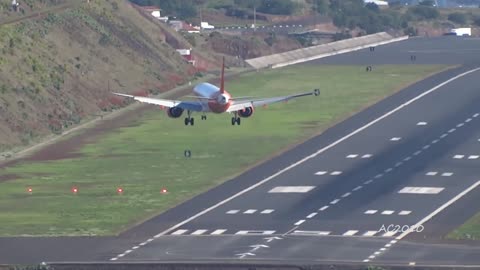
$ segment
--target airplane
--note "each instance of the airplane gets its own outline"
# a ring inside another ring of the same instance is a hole
[[[241,121],[240,118],[247,118],[253,115],[255,107],[261,106],[284,101],[284,102],[294,98],[313,95],[317,96],[321,93],[319,89],[315,89],[311,92],[308,92],[284,96],[265,98],[240,97],[236,98],[225,90],[224,76],[225,62],[223,58],[221,74],[220,88],[212,84],[206,82],[197,84],[193,89],[195,96],[191,96],[199,100],[190,101],[172,100],[137,96],[119,93],[113,93],[113,94],[133,99],[140,102],[157,105],[167,109],[167,115],[172,118],[180,118],[184,111],[188,113],[184,121],[185,125],[194,125],[194,119],[191,112],[202,112],[201,120],[206,120],[207,117],[205,113],[209,112],[218,114],[227,112],[235,114],[231,119],[231,125],[240,125]]]

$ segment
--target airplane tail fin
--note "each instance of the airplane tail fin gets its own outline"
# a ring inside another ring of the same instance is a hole
[[[224,77],[225,61],[225,57],[223,57],[222,66],[221,75],[221,79],[220,92],[223,93],[225,92],[224,85]]]

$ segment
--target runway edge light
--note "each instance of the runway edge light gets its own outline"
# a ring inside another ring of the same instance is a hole
[[[33,190],[30,186],[29,188],[28,186],[27,191],[29,194],[32,194]]]
[[[77,190],[79,189],[75,186],[71,188],[71,192],[74,194],[77,194],[79,190]]]
[[[123,195],[124,189],[122,187],[118,187],[117,189],[117,193],[121,195],[122,193]]]
[[[166,188],[162,188],[161,191],[162,194],[164,194],[168,193],[168,190]]]

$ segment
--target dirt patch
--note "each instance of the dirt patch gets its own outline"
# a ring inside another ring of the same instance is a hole
[[[8,174],[4,175],[0,175],[0,183],[3,182],[9,181],[10,180],[14,180],[18,178],[18,176],[14,174]]]

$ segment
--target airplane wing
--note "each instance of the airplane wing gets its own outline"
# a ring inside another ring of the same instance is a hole
[[[228,108],[227,112],[232,112],[242,110],[249,107],[256,107],[270,104],[285,101],[299,97],[313,95],[318,96],[320,93],[319,89],[315,89],[314,91],[292,95],[276,97],[259,99],[244,100],[238,101],[234,101],[234,103]]]
[[[152,104],[170,108],[174,107],[178,107],[186,110],[195,111],[202,111],[203,107],[201,103],[197,101],[189,101],[171,100],[165,99],[151,98],[131,95],[118,93],[112,93],[116,95],[125,97],[132,98],[137,101],[144,103]]]

